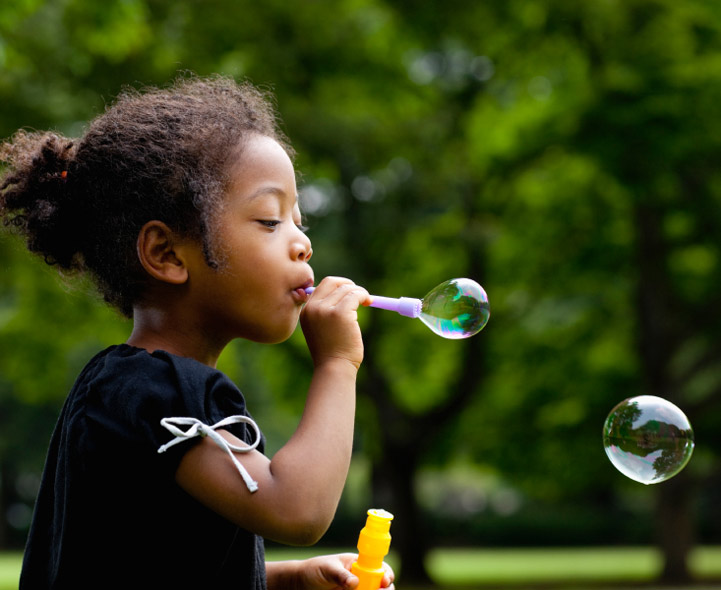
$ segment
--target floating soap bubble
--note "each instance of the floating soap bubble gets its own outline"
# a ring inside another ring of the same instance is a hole
[[[490,316],[490,307],[486,293],[478,283],[469,279],[462,278],[448,280],[431,290],[422,300],[420,315],[421,321],[437,334],[445,338],[454,339],[466,338],[476,334],[484,328]]]
[[[686,465],[690,459],[694,448],[694,437],[692,428],[687,418],[679,408],[663,398],[647,395],[642,395],[625,400],[613,408],[606,419],[603,429],[603,442],[605,451],[611,462],[621,473],[634,480],[647,485],[662,482],[678,474]]]
[[[487,294],[479,284],[469,278],[455,278],[444,282],[433,289],[422,299],[402,297],[396,298],[372,296],[371,307],[394,311],[407,317],[418,318],[435,333],[445,338],[452,339],[467,338],[476,334],[484,328],[490,318],[490,308]],[[308,293],[313,293],[314,287],[304,289]]]

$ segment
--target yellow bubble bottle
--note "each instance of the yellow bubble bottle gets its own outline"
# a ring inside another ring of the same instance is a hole
[[[352,564],[351,572],[358,577],[360,581],[357,590],[379,590],[384,573],[383,566],[384,557],[389,553],[391,537],[390,532],[390,525],[394,515],[382,509],[370,509],[367,513],[367,521],[359,536],[357,547],[359,552],[357,561]]]

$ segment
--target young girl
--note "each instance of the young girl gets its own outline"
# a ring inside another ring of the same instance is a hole
[[[107,301],[134,321],[129,341],[100,352],[86,366],[68,396],[52,438],[24,558],[20,588],[210,588],[214,587],[315,589],[352,588],[359,582],[349,571],[354,555],[345,554],[292,562],[264,562],[262,537],[293,545],[313,544],[326,532],[336,510],[349,465],[353,433],[356,373],[364,356],[356,309],[371,302],[368,293],[345,278],[325,278],[310,297],[304,291],[314,283],[311,244],[301,226],[291,148],[279,130],[268,99],[252,86],[219,77],[182,79],[168,89],[125,93],[75,141],[50,133],[19,133],[0,148],[0,158],[8,165],[0,182],[0,214],[26,238],[28,248],[63,270],[89,273]],[[299,319],[315,366],[304,412],[295,434],[270,460],[263,455],[263,438],[246,410],[244,397],[233,383],[214,367],[222,350],[234,337],[272,344],[289,338]],[[394,574],[388,569],[382,586],[391,586]]]

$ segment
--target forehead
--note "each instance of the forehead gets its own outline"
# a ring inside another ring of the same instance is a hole
[[[238,196],[244,196],[250,198],[264,194],[285,194],[296,197],[295,173],[294,168],[289,156],[280,144],[269,136],[254,135],[247,139],[235,157],[229,168],[229,192]]]

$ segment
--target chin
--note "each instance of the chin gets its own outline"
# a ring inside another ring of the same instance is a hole
[[[263,344],[278,344],[284,342],[290,338],[295,331],[297,325],[297,321],[293,326],[288,328],[270,332],[268,331],[247,336],[247,339]]]

